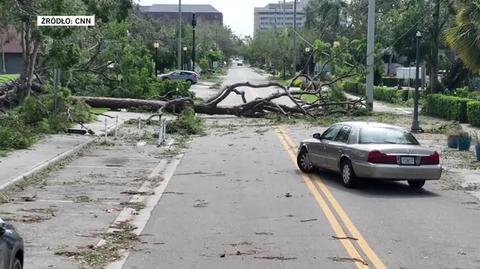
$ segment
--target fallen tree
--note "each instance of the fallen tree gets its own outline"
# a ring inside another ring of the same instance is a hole
[[[95,97],[76,97],[93,107],[105,107],[113,109],[126,109],[133,108],[151,111],[162,111],[178,113],[182,111],[186,107],[192,106],[196,113],[212,115],[233,115],[241,117],[262,117],[270,113],[280,114],[285,116],[294,115],[299,115],[318,116],[336,113],[350,114],[358,110],[366,107],[365,100],[361,99],[353,101],[345,101],[341,102],[328,100],[322,97],[322,90],[333,84],[329,82],[314,84],[312,79],[307,76],[300,74],[291,82],[300,77],[305,77],[309,83],[306,88],[308,90],[290,90],[291,85],[285,86],[275,82],[271,82],[262,84],[252,84],[248,82],[238,83],[228,86],[223,89],[216,95],[202,102],[196,102],[191,98],[180,98],[169,101],[147,100]],[[256,89],[274,87],[277,91],[265,97],[248,101],[245,96],[245,92],[238,88],[247,87]],[[222,106],[222,102],[232,94],[238,95],[241,101],[238,105],[230,106]],[[303,100],[302,95],[316,95],[318,98],[315,102],[309,103]],[[281,98],[286,98],[290,104],[277,102]]]

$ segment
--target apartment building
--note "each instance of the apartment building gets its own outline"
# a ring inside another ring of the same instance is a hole
[[[288,2],[280,1],[277,3],[271,3],[264,7],[258,7],[254,8],[254,33],[255,35],[264,31],[275,29],[282,29],[294,26],[294,2],[290,1]],[[304,26],[306,19],[305,8],[307,4],[308,0],[297,0],[297,10],[296,14],[297,26],[300,28]]]
[[[211,5],[182,5],[182,16],[183,20],[187,21],[191,21],[194,12],[198,21],[210,23],[218,23],[223,25],[223,14]],[[175,22],[178,18],[178,5],[172,4],[155,4],[150,6],[139,6],[140,11],[157,20],[165,22]]]

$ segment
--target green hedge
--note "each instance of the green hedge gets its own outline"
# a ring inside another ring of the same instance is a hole
[[[468,122],[467,109],[467,103],[472,100],[470,99],[444,95],[440,94],[435,94],[427,96],[425,106],[425,110],[427,114],[449,120],[454,120],[459,122],[464,123]]]
[[[480,101],[469,101],[467,105],[467,109],[468,119],[469,123],[475,126],[480,126]]]
[[[373,95],[375,100],[378,100],[387,102],[392,103],[396,103],[397,99],[397,93],[398,91],[399,90],[386,87],[379,87],[375,86],[374,89]]]
[[[374,89],[374,99],[377,100],[392,103],[406,102],[414,97],[414,90],[407,90],[399,89],[396,87],[389,87],[375,86]],[[355,95],[360,95],[364,96],[366,93],[366,88],[365,84],[359,82],[349,81],[345,81],[340,84],[340,89]]]
[[[359,82],[351,81],[345,81],[341,83],[340,88],[340,89],[355,95],[365,95],[365,84]]]

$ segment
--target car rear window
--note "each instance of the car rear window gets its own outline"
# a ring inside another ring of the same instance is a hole
[[[397,129],[390,128],[374,127],[368,127],[360,129],[359,144],[394,144],[415,145],[419,145],[419,144],[415,137],[409,132]]]

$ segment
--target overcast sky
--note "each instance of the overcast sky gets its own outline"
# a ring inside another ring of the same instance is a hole
[[[247,35],[253,35],[254,14],[254,7],[262,7],[269,3],[274,3],[279,1],[277,0],[182,0],[182,4],[210,4],[224,14],[224,24],[231,27],[235,34],[244,36]],[[178,4],[178,0],[140,0],[140,5],[165,4]]]

